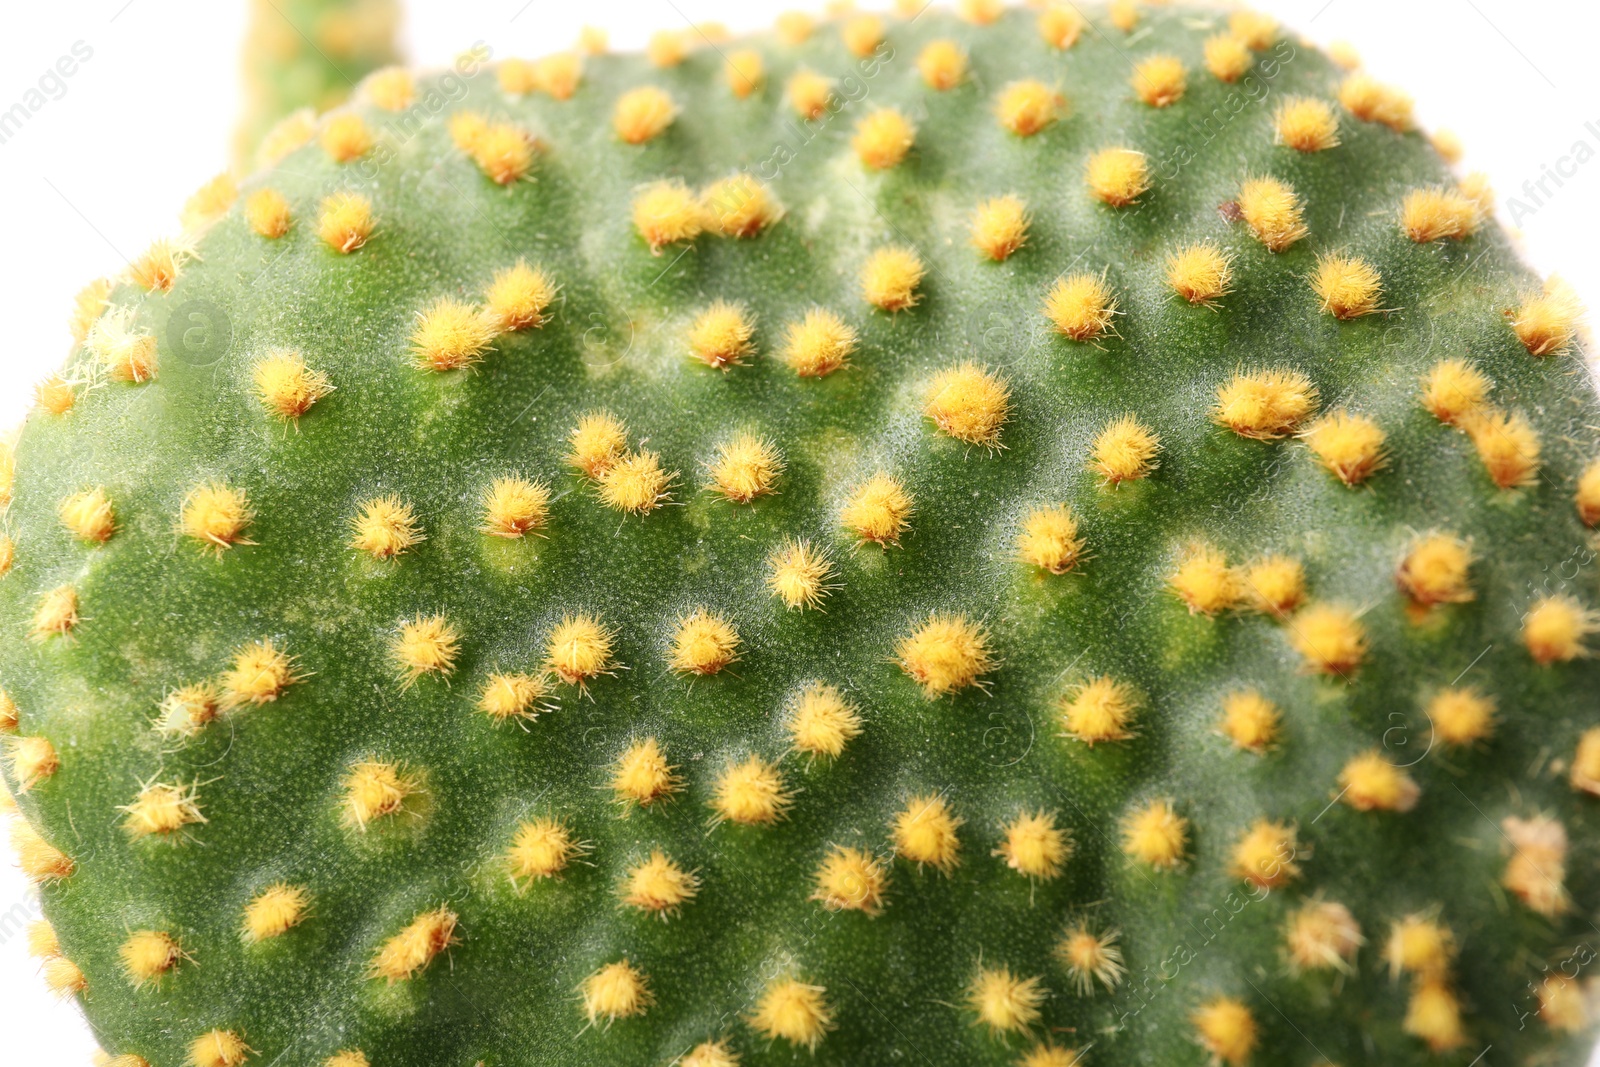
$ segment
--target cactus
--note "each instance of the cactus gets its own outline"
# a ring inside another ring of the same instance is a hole
[[[1067,1064],[1578,1063],[1586,1033],[1600,765],[1591,528],[1600,518],[1596,401],[1571,292],[1535,281],[1490,217],[1491,193],[1414,128],[1405,96],[1284,37],[1267,18],[1130,5],[1012,9],[970,0],[956,14],[785,16],[774,36],[660,35],[645,56],[469,57],[445,75],[376,71],[351,105],[268,136],[272,156],[183,241],[163,243],[79,299],[73,354],[6,455],[0,670],[15,843],[49,917],[31,937],[48,982],[83,1005],[114,1064],[534,1065]]]

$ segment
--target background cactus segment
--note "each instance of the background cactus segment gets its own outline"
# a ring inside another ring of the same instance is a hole
[[[373,74],[348,107],[267,138],[283,157],[210,206],[208,226],[80,298],[75,351],[0,464],[6,513],[0,584],[0,723],[19,863],[40,886],[48,923],[32,939],[48,982],[81,1002],[117,1065],[637,1066],[1331,1064],[1578,1063],[1593,954],[1600,749],[1593,525],[1600,520],[1600,418],[1570,293],[1538,283],[1389,89],[1283,37],[1267,19],[1118,3],[1105,12],[964,3],[956,13],[784,20],[778,33],[733,43],[662,37],[646,56],[510,57],[441,75]],[[232,339],[224,352],[184,343],[195,314]]]

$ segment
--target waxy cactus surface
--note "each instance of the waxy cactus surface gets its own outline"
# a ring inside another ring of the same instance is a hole
[[[350,105],[266,134],[261,169],[196,201],[189,231],[80,297],[74,353],[7,454],[0,669],[15,843],[49,918],[32,932],[47,980],[83,1007],[117,1067],[983,1065],[1577,1064],[1587,1038],[1600,752],[1592,525],[1600,521],[1600,415],[1571,294],[1521,267],[1479,179],[1459,177],[1411,121],[1409,100],[1250,16],[1118,3],[1106,11],[964,3],[958,12],[786,19],[747,41],[664,33],[645,55],[467,56],[444,74],[371,73]]]

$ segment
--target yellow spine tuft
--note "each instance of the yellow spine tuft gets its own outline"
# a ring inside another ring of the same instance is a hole
[[[611,789],[620,803],[647,806],[667,798],[681,788],[682,780],[673,773],[677,769],[669,764],[657,741],[653,737],[634,742],[618,759],[613,770]]]
[[[1600,460],[1595,460],[1586,466],[1579,478],[1574,500],[1581,521],[1590,527],[1600,526]]]
[[[1079,535],[1078,523],[1070,508],[1064,504],[1033,509],[1024,519],[1017,541],[1017,550],[1023,562],[1057,575],[1071,571],[1084,556],[1085,542]]]
[[[934,377],[927,388],[924,414],[943,433],[958,440],[991,448],[1003,447],[1000,443],[1001,431],[1010,414],[1010,392],[1008,382],[997,373],[968,362],[941,372]]]
[[[1420,397],[1422,406],[1445,425],[1463,426],[1468,418],[1484,407],[1491,385],[1489,379],[1473,365],[1463,359],[1449,358],[1435,363],[1424,379]]]
[[[61,501],[57,510],[61,525],[78,540],[87,544],[101,544],[109,540],[117,530],[117,522],[114,508],[103,487],[98,487],[71,495]]]
[[[747,99],[761,90],[765,82],[764,62],[761,53],[753,49],[741,49],[728,54],[724,66],[724,78],[732,94],[739,99]]]
[[[1477,201],[1458,192],[1432,188],[1413,190],[1403,199],[1400,216],[1400,225],[1403,232],[1413,241],[1420,244],[1446,239],[1461,240],[1475,233],[1481,220],[1481,208]]]
[[[1320,301],[1321,310],[1342,320],[1346,320],[1372,314],[1380,310],[1378,304],[1383,292],[1382,281],[1377,269],[1365,260],[1340,253],[1328,253],[1319,257],[1316,268],[1310,280],[1311,286]]]
[[[1562,975],[1551,975],[1538,986],[1539,1017],[1551,1030],[1571,1034],[1580,1032],[1586,1028],[1589,1022],[1591,1010],[1583,989],[1577,982]]]
[[[553,705],[540,703],[552,694],[548,677],[543,675],[497,673],[488,676],[481,688],[477,708],[499,723],[512,719],[534,720],[542,710],[553,710]]]
[[[1431,533],[1416,539],[1397,569],[1396,578],[1401,589],[1417,604],[1428,607],[1444,603],[1465,603],[1475,598],[1470,583],[1470,571],[1474,558],[1470,542],[1449,534]]]
[[[1299,875],[1300,867],[1296,861],[1299,851],[1296,829],[1291,825],[1278,823],[1259,818],[1237,841],[1232,851],[1230,871],[1233,875],[1261,888],[1271,889],[1284,885]]]
[[[893,820],[891,832],[896,854],[921,866],[930,865],[947,875],[960,863],[960,843],[958,830],[964,821],[952,814],[946,801],[938,795],[925,795],[912,798]]]
[[[837,687],[814,680],[806,686],[791,703],[784,725],[795,749],[810,756],[832,759],[842,754],[848,743],[864,732],[859,708],[847,700]],[[1596,770],[1600,771],[1600,742],[1597,742]],[[1599,772],[1595,779],[1600,782]]]
[[[1531,355],[1542,356],[1563,354],[1571,348],[1578,335],[1582,312],[1582,306],[1574,290],[1561,279],[1552,277],[1546,284],[1541,294],[1528,297],[1510,318],[1513,331]]]
[[[1185,548],[1178,566],[1168,580],[1170,588],[1188,607],[1191,614],[1214,616],[1237,606],[1242,596],[1238,578],[1221,551],[1207,544],[1200,543]]]
[[[1304,374],[1296,370],[1269,369],[1247,373],[1240,372],[1217,390],[1217,404],[1212,413],[1215,421],[1241,436],[1258,440],[1274,440],[1293,432],[1317,407],[1318,391]]]
[[[1570,662],[1588,656],[1590,652],[1585,643],[1587,637],[1600,631],[1600,613],[1585,608],[1578,600],[1565,593],[1540,597],[1529,608],[1522,620],[1521,639],[1534,661],[1541,665]]]
[[[119,954],[124,971],[131,984],[136,988],[159,981],[175,968],[186,956],[179,942],[164,931],[145,930],[132,933],[120,947]]]
[[[1395,88],[1381,83],[1364,73],[1355,73],[1346,78],[1339,90],[1340,104],[1362,121],[1380,123],[1402,133],[1409,131],[1413,124],[1413,102],[1409,95]]]
[[[70,634],[80,621],[78,593],[72,585],[62,585],[40,595],[30,624],[30,636],[39,639]]]
[[[598,1025],[602,1018],[608,1025],[618,1019],[641,1016],[654,1001],[645,975],[625,958],[601,968],[586,978],[579,987],[585,1015],[590,1025]]]
[[[582,78],[582,57],[574,52],[560,52],[543,57],[534,63],[534,76],[537,87],[558,101],[569,100],[577,90]]]
[[[92,328],[105,311],[112,285],[109,280],[102,278],[89,283],[75,295],[72,315],[69,319],[69,327],[74,343],[82,343],[87,339]]]
[[[1405,812],[1414,808],[1421,789],[1405,771],[1388,761],[1380,750],[1374,749],[1359,754],[1348,761],[1339,774],[1340,798],[1344,803],[1358,811],[1384,811]]]
[[[53,415],[60,416],[70,412],[76,403],[77,395],[74,383],[63,378],[58,374],[52,374],[39,382],[35,387],[34,393],[35,403],[43,410]]]
[[[1470,687],[1442,689],[1429,701],[1425,712],[1431,725],[1433,737],[1444,744],[1453,747],[1469,746],[1486,739],[1493,734],[1496,724],[1496,704],[1493,698],[1484,695]]]
[[[898,545],[900,536],[910,528],[909,520],[914,512],[914,500],[899,481],[886,473],[879,471],[855,489],[840,512],[841,525],[864,543],[869,542],[885,546]]]
[[[381,978],[391,984],[413,978],[427,968],[437,956],[459,942],[455,935],[459,917],[447,907],[442,906],[419,915],[401,931],[386,941],[375,955],[369,966],[368,977]]]
[[[1119,943],[1120,933],[1114,929],[1095,931],[1086,920],[1079,920],[1069,926],[1055,947],[1055,955],[1061,961],[1080,996],[1090,995],[1096,983],[1113,992],[1127,973]],[[1021,1067],[1076,1067],[1076,1055],[1069,1059],[1031,1061],[1026,1057]]]
[[[947,91],[962,83],[968,76],[968,55],[958,42],[947,39],[939,39],[926,44],[917,57],[916,66],[926,85],[935,91]]]
[[[375,106],[388,112],[400,112],[411,106],[416,101],[416,88],[412,74],[408,69],[398,66],[391,66],[371,72],[361,83],[361,95]]]
[[[896,659],[902,670],[922,687],[925,696],[930,699],[959,691],[979,683],[982,676],[995,668],[996,662],[988,648],[989,638],[988,632],[959,613],[946,614],[934,613],[896,645]]]
[[[805,539],[787,539],[769,553],[766,561],[768,569],[767,583],[770,590],[791,610],[820,609],[827,595],[839,587],[831,582],[837,575],[836,566],[824,551]]]
[[[567,827],[554,818],[540,817],[521,824],[517,829],[506,855],[506,859],[512,880],[520,886],[520,880],[536,881],[555,877],[565,870],[570,862],[586,852],[588,846],[581,842],[575,841]]]
[[[1285,939],[1291,971],[1296,973],[1308,970],[1334,970],[1344,974],[1352,974],[1354,957],[1365,941],[1358,924],[1350,910],[1343,904],[1314,897],[1291,914],[1285,934]]]
[[[532,93],[540,86],[535,62],[515,57],[511,57],[500,62],[496,67],[496,79],[500,90],[509,96],[521,97]]]
[[[1113,319],[1118,313],[1117,303],[1102,275],[1079,273],[1058,279],[1047,296],[1043,311],[1058,333],[1077,342],[1092,342],[1111,331]]]
[[[612,117],[613,127],[620,139],[629,145],[641,145],[662,134],[676,119],[679,109],[670,96],[656,86],[644,86],[625,93],[617,100]]]
[[[189,1044],[187,1064],[191,1067],[239,1067],[247,1061],[252,1050],[236,1032],[217,1029],[202,1035]]]
[[[557,286],[541,267],[531,267],[519,258],[516,265],[497,272],[484,299],[488,316],[497,328],[505,333],[517,330],[536,330],[547,322],[544,312],[555,298]]]
[[[221,710],[220,697],[215,687],[209,682],[181,687],[169,692],[160,703],[156,729],[166,737],[186,738],[196,736],[204,727],[217,718]]]
[[[412,506],[395,495],[371,499],[362,505],[359,512],[351,521],[352,535],[350,547],[379,559],[393,559],[425,539]]]
[[[995,1034],[1025,1031],[1038,1022],[1041,1016],[1040,1008],[1049,994],[1039,977],[1020,978],[1005,968],[991,969],[981,968],[968,989],[968,1004],[977,1016],[977,1021],[985,1025]]]
[[[238,648],[229,669],[221,677],[222,699],[224,708],[233,709],[249,704],[260,705],[277,700],[289,686],[303,680],[297,669],[293,658],[278,648],[275,639],[267,638]]]
[[[362,248],[373,233],[374,225],[371,203],[366,197],[351,192],[340,192],[325,198],[321,203],[317,234],[328,246],[338,253],[347,254]]]
[[[85,345],[113,380],[141,384],[154,380],[159,370],[159,356],[156,336],[139,330],[134,327],[135,311],[131,308],[119,308],[106,311],[90,328]]]
[[[998,262],[1006,260],[1026,243],[1030,219],[1024,202],[1013,194],[987,200],[979,204],[972,221],[970,235],[971,243],[990,259]]]
[[[669,69],[680,65],[688,56],[690,42],[686,31],[667,30],[653,32],[647,43],[646,55],[651,64],[661,69]]]
[[[704,676],[717,673],[738,659],[739,638],[733,626],[720,616],[701,606],[679,620],[668,660],[669,667],[677,673]]]
[[[814,307],[801,321],[787,324],[781,358],[800,377],[823,377],[847,366],[858,342],[857,332],[832,311]]]
[[[344,821],[348,825],[364,832],[375,821],[395,815],[403,810],[407,798],[419,792],[417,784],[396,764],[370,759],[353,764],[344,779]]]
[[[643,451],[622,457],[599,476],[599,495],[603,505],[628,514],[643,515],[658,509],[670,499],[670,491],[678,473],[665,471],[660,464],[659,457],[655,452]]]
[[[1178,57],[1168,54],[1157,54],[1143,58],[1135,66],[1132,78],[1132,85],[1138,98],[1148,106],[1159,108],[1170,106],[1180,100],[1186,91],[1187,83],[1186,71],[1182,62]]]
[[[1308,606],[1291,620],[1288,635],[1290,643],[1304,660],[1306,669],[1313,673],[1346,675],[1360,666],[1369,651],[1365,628],[1354,611],[1341,605],[1319,603]]]
[[[794,74],[786,84],[785,93],[792,107],[802,119],[809,121],[817,119],[827,112],[834,95],[832,81],[814,72],[802,69]]]
[[[1074,688],[1060,704],[1061,718],[1064,734],[1091,747],[1098,743],[1127,740],[1135,736],[1130,728],[1140,704],[1139,696],[1131,686],[1106,676],[1098,676]]]
[[[316,136],[316,117],[314,109],[306,107],[291,113],[282,119],[268,131],[257,150],[256,160],[258,167],[265,168],[274,166],[311,141]]]
[[[1139,23],[1141,16],[1138,0],[1112,0],[1107,6],[1107,16],[1113,27],[1126,34],[1132,33]]]
[[[569,436],[569,450],[565,461],[585,477],[597,479],[617,463],[628,452],[628,440],[626,428],[614,415],[604,410],[583,415]]]
[[[486,489],[482,498],[483,520],[480,530],[487,535],[509,539],[521,538],[531,533],[536,534],[548,524],[551,491],[547,484],[515,476],[496,478]]]
[[[267,412],[284,419],[297,419],[334,389],[326,375],[307,366],[303,356],[296,352],[283,352],[264,357],[252,367],[252,381],[258,400]]]
[[[698,892],[699,880],[694,873],[685,871],[657,848],[646,860],[629,868],[617,890],[623,904],[656,915],[664,920],[677,914],[682,905],[693,899]]]
[[[1207,38],[1203,46],[1204,61],[1207,69],[1217,80],[1230,84],[1236,82],[1255,66],[1255,57],[1246,41],[1231,32],[1221,32]]]
[[[832,1012],[826,1000],[824,987],[805,983],[795,978],[779,978],[766,986],[748,1020],[756,1031],[770,1040],[781,1039],[813,1051],[834,1025]]]
[[[180,532],[219,554],[235,545],[247,543],[242,535],[255,519],[246,492],[215,482],[198,486],[190,492],[181,506],[179,524]]]
[[[889,881],[889,872],[876,857],[861,849],[834,845],[815,874],[816,887],[810,898],[831,911],[856,910],[873,917],[881,913]]]
[[[69,877],[75,872],[75,863],[71,858],[50,844],[25,820],[16,818],[11,825],[10,842],[23,875],[35,885],[44,885],[60,881]]]
[[[224,172],[209,180],[187,199],[180,214],[180,221],[186,233],[195,233],[204,230],[225,216],[236,202],[238,195],[237,181],[232,174]]]
[[[1542,813],[1529,819],[1512,816],[1502,819],[1500,825],[1511,853],[1500,883],[1531,910],[1547,919],[1555,919],[1570,910],[1572,902],[1565,885],[1566,863],[1569,841],[1565,827],[1558,821]]]
[[[1279,39],[1279,26],[1276,20],[1268,14],[1242,9],[1232,13],[1229,18],[1229,31],[1246,43],[1248,47],[1256,51],[1260,51],[1270,48]]]
[[[1282,716],[1278,708],[1258,691],[1253,688],[1227,693],[1222,700],[1223,716],[1220,728],[1223,735],[1238,748],[1260,756],[1275,745],[1280,735]]]
[[[413,363],[420,369],[437,372],[444,372],[469,368],[481,362],[498,333],[497,325],[490,315],[474,305],[446,296],[419,314],[410,339]]]
[[[343,112],[327,116],[318,135],[319,144],[330,159],[341,164],[353,162],[366,156],[374,146],[373,134],[360,115],[350,112]]]
[[[549,633],[546,639],[546,654],[545,665],[567,684],[583,687],[590,679],[612,672],[615,632],[590,614],[566,615]]]
[[[473,161],[483,174],[498,185],[509,185],[526,177],[533,165],[537,144],[527,132],[511,124],[497,123],[488,126],[475,137],[468,152]]]
[[[783,211],[769,187],[748,174],[740,173],[719,180],[707,188],[702,196],[706,225],[725,237],[744,239],[754,238],[782,217]]]
[[[1073,5],[1059,0],[1049,0],[1040,11],[1036,24],[1039,33],[1050,47],[1059,50],[1070,49],[1080,37],[1087,24],[1083,17]]]
[[[251,899],[244,909],[241,936],[246,943],[253,944],[281,936],[304,921],[310,908],[311,898],[310,892],[302,887],[280,882],[269,886]]]
[[[1386,434],[1370,417],[1335,410],[1313,421],[1300,435],[1307,443],[1320,464],[1336,476],[1346,486],[1355,486],[1364,482],[1387,463]]]
[[[1306,594],[1304,568],[1300,561],[1289,557],[1275,555],[1263,557],[1246,566],[1238,576],[1246,607],[1281,620],[1287,617],[1303,603]]]
[[[131,837],[168,836],[189,825],[207,822],[201,812],[195,785],[170,784],[157,782],[143,788],[133,803],[119,808],[124,814],[124,827]]]
[[[42,961],[62,954],[62,949],[56,932],[51,924],[44,920],[37,920],[28,925],[26,933],[26,942],[28,954],[32,957]]]
[[[996,113],[1001,126],[1017,136],[1029,137],[1041,132],[1059,120],[1064,114],[1066,101],[1062,94],[1039,81],[1030,79],[1013,82],[1004,87],[996,103]]]
[[[805,43],[815,31],[816,25],[814,18],[808,13],[801,11],[787,11],[779,14],[775,21],[775,29],[778,36],[785,44],[798,45]]]
[[[867,260],[860,272],[861,293],[866,301],[884,310],[896,312],[914,307],[920,300],[917,290],[927,270],[914,250],[906,247],[887,247],[876,250]]]
[[[1252,1013],[1242,1001],[1229,997],[1216,997],[1206,1002],[1189,1016],[1195,1031],[1195,1039],[1217,1062],[1233,1067],[1240,1067],[1248,1061],[1258,1045],[1258,1026]]]
[[[902,162],[915,142],[915,128],[904,114],[893,108],[880,108],[868,114],[857,125],[851,144],[861,163],[869,169],[882,170],[891,168]]]
[[[1541,463],[1541,443],[1538,433],[1522,412],[1503,412],[1489,406],[1482,406],[1465,417],[1461,423],[1473,444],[1481,462],[1493,483],[1500,489],[1524,488],[1536,483]]]
[[[868,14],[862,14],[846,19],[841,28],[841,37],[847,49],[858,58],[866,58],[875,51],[884,38],[884,26],[882,20],[876,16]]]
[[[1127,148],[1113,147],[1097,151],[1090,157],[1086,166],[1086,182],[1092,195],[1103,203],[1114,208],[1120,208],[1134,203],[1151,188],[1148,161],[1143,153]]]
[[[1054,812],[1022,812],[1003,828],[1004,836],[994,855],[1003,858],[1008,867],[1031,879],[1049,880],[1058,876],[1072,853],[1072,841],[1067,832],[1057,826]]]
[[[1299,198],[1291,186],[1275,178],[1264,177],[1247,180],[1242,184],[1237,202],[1241,216],[1260,242],[1271,252],[1281,252],[1308,235]]]
[[[646,186],[634,197],[632,215],[635,229],[654,254],[660,255],[661,249],[669,245],[694,241],[705,229],[706,218],[700,200],[681,180],[658,181]]]
[[[369,1059],[362,1051],[355,1049],[345,1049],[338,1052],[323,1061],[322,1067],[371,1067]]]
[[[1274,114],[1275,142],[1303,153],[1321,152],[1336,147],[1340,144],[1338,119],[1331,105],[1320,99],[1304,97],[1289,97],[1281,103]]]
[[[717,778],[710,804],[718,820],[725,820],[744,825],[769,825],[782,819],[792,804],[793,793],[786,787],[782,776],[776,766],[753,755],[741,762],[727,766]]]
[[[9,753],[13,774],[19,792],[27,792],[55,774],[60,769],[60,760],[56,749],[48,739],[42,736],[24,736],[12,739]]]
[[[754,321],[745,305],[718,300],[700,313],[689,328],[686,338],[691,355],[710,367],[727,371],[731,366],[744,365],[745,357],[755,353],[751,340],[754,333]]]
[[[1131,859],[1159,870],[1174,870],[1183,863],[1187,850],[1189,827],[1189,821],[1177,813],[1169,800],[1154,800],[1131,811],[1123,818],[1121,827],[1123,852]]]
[[[188,259],[195,258],[194,250],[184,243],[170,240],[158,240],[129,264],[127,273],[130,282],[150,293],[169,292],[182,272],[183,266]]]
[[[1435,1054],[1447,1052],[1464,1045],[1467,1039],[1462,1023],[1460,1001],[1444,978],[1424,980],[1411,994],[1403,1022],[1403,1030],[1407,1033],[1423,1039]]]
[[[1181,249],[1169,255],[1166,262],[1166,282],[1175,292],[1189,303],[1210,306],[1231,291],[1233,273],[1231,257],[1211,244],[1194,244]]]
[[[402,623],[390,646],[392,660],[401,673],[408,687],[426,675],[435,675],[446,678],[453,673],[460,650],[460,638],[458,632],[443,615],[419,616]]]
[[[1392,978],[1397,978],[1404,971],[1425,980],[1441,980],[1448,974],[1456,951],[1454,936],[1450,930],[1427,915],[1413,914],[1393,923],[1384,953]]]

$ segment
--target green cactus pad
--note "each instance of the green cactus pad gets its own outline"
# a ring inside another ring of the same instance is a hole
[[[1588,656],[1600,406],[1583,367],[1570,295],[1533,278],[1486,214],[1488,195],[1411,127],[1404,98],[1254,20],[1120,4],[1080,25],[1070,7],[1000,11],[969,2],[958,15],[855,16],[741,41],[658,40],[652,55],[464,62],[437,77],[378,72],[349,108],[268,139],[281,162],[242,181],[236,208],[81,299],[79,347],[17,439],[0,612],[16,843],[45,900],[38,954],[122,1065],[846,1065],[1393,1064],[1580,1061],[1594,929],[1599,667]]]

